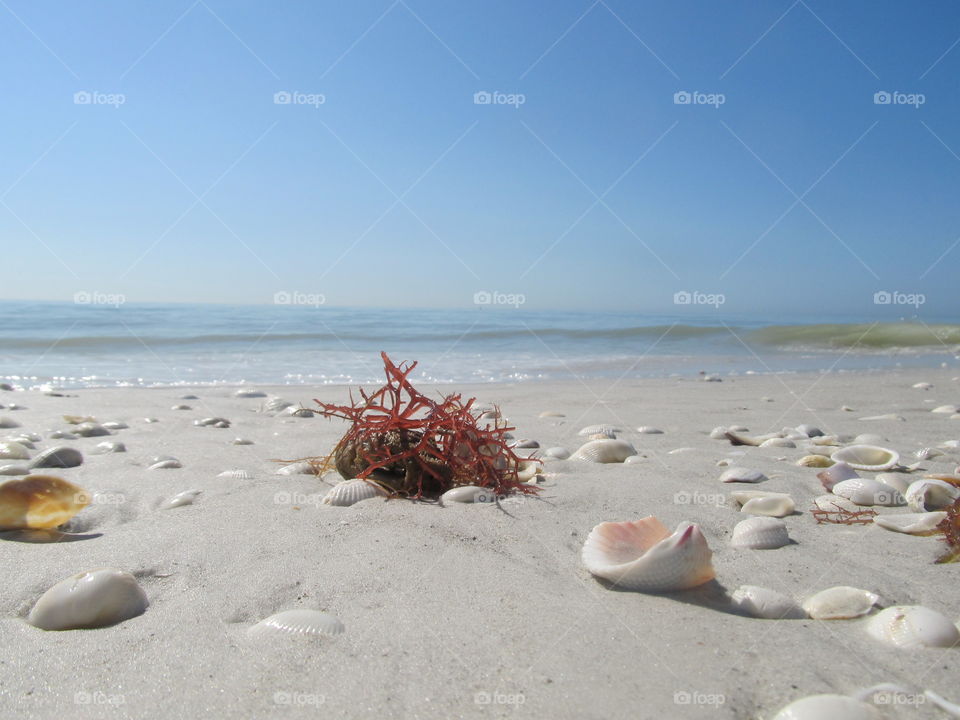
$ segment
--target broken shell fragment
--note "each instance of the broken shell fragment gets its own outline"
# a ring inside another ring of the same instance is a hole
[[[789,494],[761,491],[735,491],[730,494],[735,502],[740,505],[740,511],[748,514],[775,517],[784,517],[791,514],[795,511],[795,503]]]
[[[955,502],[960,495],[960,488],[944,481],[933,479],[922,479],[911,483],[905,494],[906,502],[914,512],[928,512],[936,510],[944,510]]]
[[[780,710],[773,718],[773,720],[847,720],[881,720],[882,716],[878,710],[872,705],[850,697],[836,694],[823,694],[809,696],[796,700]]]
[[[885,529],[901,533],[921,536],[934,534],[938,532],[937,527],[947,516],[946,511],[934,511],[930,512],[908,513],[885,515],[878,515],[872,519],[875,524]]]

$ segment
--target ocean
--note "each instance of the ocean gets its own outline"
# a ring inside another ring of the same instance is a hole
[[[699,373],[774,373],[928,366],[959,366],[960,325],[940,321],[878,322],[849,318],[827,324],[806,318],[789,323],[774,319],[685,315],[535,311],[487,306],[455,310],[347,308],[279,305],[262,306],[181,304],[83,303],[1,301],[0,306],[0,380],[22,387],[198,386],[252,384],[370,384],[383,379],[379,351],[386,351],[394,361],[419,361],[412,377],[427,383],[472,383],[670,376],[695,376]]]

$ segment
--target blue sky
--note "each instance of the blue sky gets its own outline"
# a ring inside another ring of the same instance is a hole
[[[333,305],[469,307],[477,290],[524,293],[527,307],[658,312],[677,310],[672,295],[682,290],[724,294],[723,311],[841,315],[910,314],[911,310],[873,304],[877,290],[925,294],[921,313],[950,316],[960,309],[955,286],[960,250],[960,136],[958,91],[960,11],[955,3],[844,2],[692,3],[577,0],[458,2],[432,0],[256,3],[239,0],[86,3],[6,0],[0,3],[1,133],[0,230],[4,249],[3,298],[70,300],[76,291],[123,293],[129,301],[271,302],[277,290],[320,293]],[[474,94],[483,91],[522,96],[522,104],[474,104]],[[703,93],[694,98],[723,104],[674,103],[676,92]],[[903,93],[887,105],[873,101],[880,91]],[[299,93],[296,102],[275,104],[277,92]]]

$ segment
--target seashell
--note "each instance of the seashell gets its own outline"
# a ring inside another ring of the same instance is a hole
[[[710,431],[709,436],[712,439],[717,439],[719,440],[726,439],[726,436],[729,429],[723,426],[719,426],[714,428]]]
[[[193,410],[191,406],[183,404],[172,405],[171,410],[178,411],[186,411]]]
[[[879,473],[873,478],[895,489],[903,495],[912,481],[907,476],[901,473]]]
[[[794,501],[789,494],[761,491],[733,491],[731,496],[735,502],[740,505],[740,511],[748,514],[775,517],[782,517],[792,514],[795,509]]]
[[[193,489],[184,491],[161,503],[158,508],[160,510],[166,510],[188,505],[193,504],[194,500],[204,491],[196,489]]]
[[[85,423],[97,423],[96,418],[92,416],[64,415],[61,417],[67,424],[77,425]]]
[[[825,620],[848,619],[859,617],[869,613],[880,600],[879,596],[868,591],[846,586],[836,586],[819,592],[805,600],[802,605],[811,618],[818,620]]]
[[[856,436],[853,441],[853,444],[857,445],[861,444],[872,445],[881,445],[887,440],[880,435],[872,433],[864,433]]]
[[[817,496],[813,501],[814,506],[818,509],[824,511],[834,513],[840,510],[851,512],[859,512],[861,507],[846,498],[831,494]]]
[[[581,436],[586,436],[596,434],[602,434],[610,438],[615,438],[615,434],[623,431],[621,429],[609,424],[600,424],[583,427],[577,434]]]
[[[228,419],[220,417],[208,417],[201,419],[195,420],[193,424],[198,427],[213,426],[219,426],[225,423],[227,427],[231,423]]]
[[[520,482],[529,482],[535,479],[537,475],[542,468],[542,463],[537,460],[522,460],[519,466],[517,474]]]
[[[702,382],[722,382],[722,378],[718,375],[714,374],[706,374],[702,376]]]
[[[855,409],[851,407],[846,405],[842,405],[840,409],[842,411],[849,412],[853,412]]]
[[[676,455],[696,451],[698,448],[688,447],[682,447],[674,449],[667,452],[668,455]]]
[[[796,444],[793,440],[783,437],[776,437],[763,441],[760,445],[760,447],[782,447],[795,448]]]
[[[266,393],[258,390],[252,389],[245,389],[241,388],[234,393],[234,396],[238,398],[260,398],[267,397]]]
[[[226,470],[218,474],[216,477],[220,478],[244,480],[253,479],[253,475],[248,471],[241,469],[233,469],[229,470]]]
[[[92,452],[96,454],[109,454],[126,452],[126,448],[123,442],[119,442],[106,441],[97,444]]]
[[[324,497],[322,503],[329,505],[347,507],[364,500],[379,496],[387,496],[386,491],[371,481],[360,479],[344,480],[336,484],[331,489]]]
[[[754,516],[739,522],[734,528],[731,540],[731,545],[736,548],[753,549],[775,549],[788,544],[790,540],[785,523],[781,520],[773,517]]]
[[[342,634],[345,630],[343,623],[334,616],[316,610],[306,609],[292,609],[279,612],[262,620],[247,629],[247,635],[253,638],[261,638],[273,636],[292,635],[317,639],[321,637],[334,637]]]
[[[185,395],[181,395],[179,399],[184,400],[198,400],[199,398],[197,395],[193,394],[183,394]]]
[[[11,476],[28,475],[31,470],[27,467],[22,465],[8,464],[0,466],[0,476]]]
[[[637,432],[644,434],[663,434],[663,431],[655,427],[649,426],[642,426],[637,428]]]
[[[173,469],[182,468],[182,464],[178,459],[171,456],[156,456],[151,460],[147,470],[168,469]]]
[[[860,477],[858,473],[849,465],[842,461],[834,461],[833,465],[816,475],[826,490],[831,491],[837,483],[847,480]]]
[[[722,473],[719,479],[720,482],[729,483],[733,482],[758,483],[768,480],[767,476],[758,471],[740,467],[732,467]]]
[[[858,506],[900,506],[906,503],[902,494],[890,486],[871,478],[858,478],[845,480],[836,484],[832,489],[833,494],[850,500]]]
[[[624,461],[625,464],[633,464],[643,462],[647,457],[639,455],[628,456]]]
[[[0,417],[0,428],[6,429],[20,427],[20,424],[16,421],[6,416],[2,416],[4,417]]]
[[[650,516],[634,522],[603,522],[592,529],[584,544],[581,555],[584,566],[592,574],[610,581],[619,588],[648,592],[666,592],[691,588],[707,582],[716,576],[711,561],[712,553],[699,527],[683,521],[672,535],[656,517]]]
[[[5,460],[27,460],[31,457],[28,448],[19,442],[13,441],[0,442],[0,459]]]
[[[51,439],[60,439],[73,440],[78,438],[78,436],[71,432],[63,430],[55,430],[50,432],[48,436]]]
[[[743,585],[731,594],[732,605],[752,617],[766,619],[803,619],[807,617],[806,611],[787,595],[762,587],[747,585]]]
[[[283,411],[287,416],[302,418],[313,418],[315,414],[313,410],[306,408],[292,406]],[[218,422],[217,427],[222,426]]]
[[[840,439],[835,435],[823,435],[809,438],[809,444],[816,447],[828,447],[840,445]]]
[[[10,442],[17,443],[29,450],[36,449],[35,442],[42,440],[42,437],[36,434],[20,434],[22,435],[10,436],[4,438],[3,442]],[[36,435],[36,439],[31,439]]]
[[[850,445],[834,452],[831,456],[835,461],[843,461],[855,469],[876,472],[888,470],[897,465],[899,461],[899,454],[895,451],[878,446],[868,445]]]
[[[278,469],[276,474],[283,475],[295,475],[299,474],[316,475],[316,469],[309,462],[299,461],[284,466]]]
[[[523,439],[516,442],[512,447],[519,449],[530,449],[539,448],[540,444],[538,441],[530,439]]]
[[[114,625],[142,614],[149,605],[148,598],[133,575],[114,568],[103,568],[75,574],[51,587],[39,598],[27,617],[27,623],[44,630],[63,630],[96,628]]]
[[[6,481],[0,485],[0,530],[54,528],[66,522],[89,504],[91,496],[79,486],[57,477],[41,475],[29,475],[21,479]]]
[[[930,412],[941,414],[955,414],[960,412],[960,406],[949,404],[936,407]]]
[[[565,417],[565,414],[557,412],[551,411],[542,411],[538,417],[543,418],[560,418]]]
[[[905,649],[924,647],[951,647],[960,642],[960,631],[948,618],[936,611],[919,605],[907,606],[900,605],[887,608],[869,620],[866,627],[868,634],[877,639]]]
[[[727,428],[728,432],[729,431],[737,433],[744,433],[749,432],[749,427],[742,425],[732,425]]]
[[[246,445],[253,445],[254,441],[247,439],[237,437],[233,440],[231,444],[239,446]]]
[[[924,692],[924,697],[937,706],[947,714],[955,718],[960,718],[960,705],[950,702],[932,690],[926,689]]]
[[[73,432],[77,435],[84,437],[93,437],[110,435],[110,430],[95,422],[85,422],[75,426]]]
[[[774,716],[772,720],[881,720],[883,715],[872,705],[850,697],[836,694],[820,694],[802,698],[791,703],[783,708]]]
[[[796,430],[801,433],[810,438],[816,437],[825,435],[822,430],[810,424],[801,424],[796,427]]]
[[[917,389],[928,390],[933,388],[932,384],[928,382],[917,382],[910,387]]]
[[[564,460],[570,457],[571,453],[565,448],[557,446],[549,448],[544,451],[544,456]]]
[[[881,527],[897,532],[915,535],[929,535],[937,533],[937,525],[945,519],[947,515],[945,511],[934,511],[930,512],[906,513],[874,516],[873,523]]]
[[[497,497],[492,489],[483,487],[466,485],[468,486],[458,486],[447,491],[441,496],[441,500],[445,503],[492,503],[496,502]]]
[[[638,454],[635,448],[628,442],[616,439],[590,440],[570,456],[570,460],[578,460],[599,463],[622,463],[627,457]]]
[[[906,502],[910,508],[917,512],[927,512],[937,510],[943,510],[950,506],[960,495],[960,488],[942,480],[930,479],[923,479],[911,483],[905,494]]]
[[[127,429],[129,426],[125,423],[112,421],[103,423],[103,427],[109,430],[116,430]]]
[[[729,429],[725,434],[726,439],[728,439],[732,445],[738,446],[742,445],[753,446],[759,446],[766,441],[775,438],[782,438],[782,433],[771,433],[763,435],[751,437]]]
[[[922,477],[925,479],[934,479],[943,481],[955,486],[960,486],[960,474],[956,473],[939,473],[927,474]]]
[[[904,417],[894,413],[890,413],[886,414],[857,418],[861,421],[896,421],[903,422],[906,420]]]
[[[806,467],[826,468],[833,465],[834,461],[827,456],[813,454],[815,455],[807,455],[799,459],[796,464],[799,466]]]
[[[58,446],[49,449],[38,454],[30,464],[30,468],[64,468],[75,467],[81,465],[83,461],[82,455],[78,450],[63,446]]]

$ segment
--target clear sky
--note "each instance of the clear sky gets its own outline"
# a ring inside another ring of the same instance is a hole
[[[1,0],[0,5],[0,236],[3,248],[0,298],[70,300],[77,291],[125,294],[128,301],[272,302],[276,291],[322,293],[329,304],[471,307],[477,290],[525,294],[527,308],[669,311],[678,290],[724,294],[729,312],[874,314],[876,291],[925,294],[924,313],[956,314],[960,227],[960,6],[955,2],[635,2],[623,0],[386,0],[247,2],[243,0],[91,1]]]

